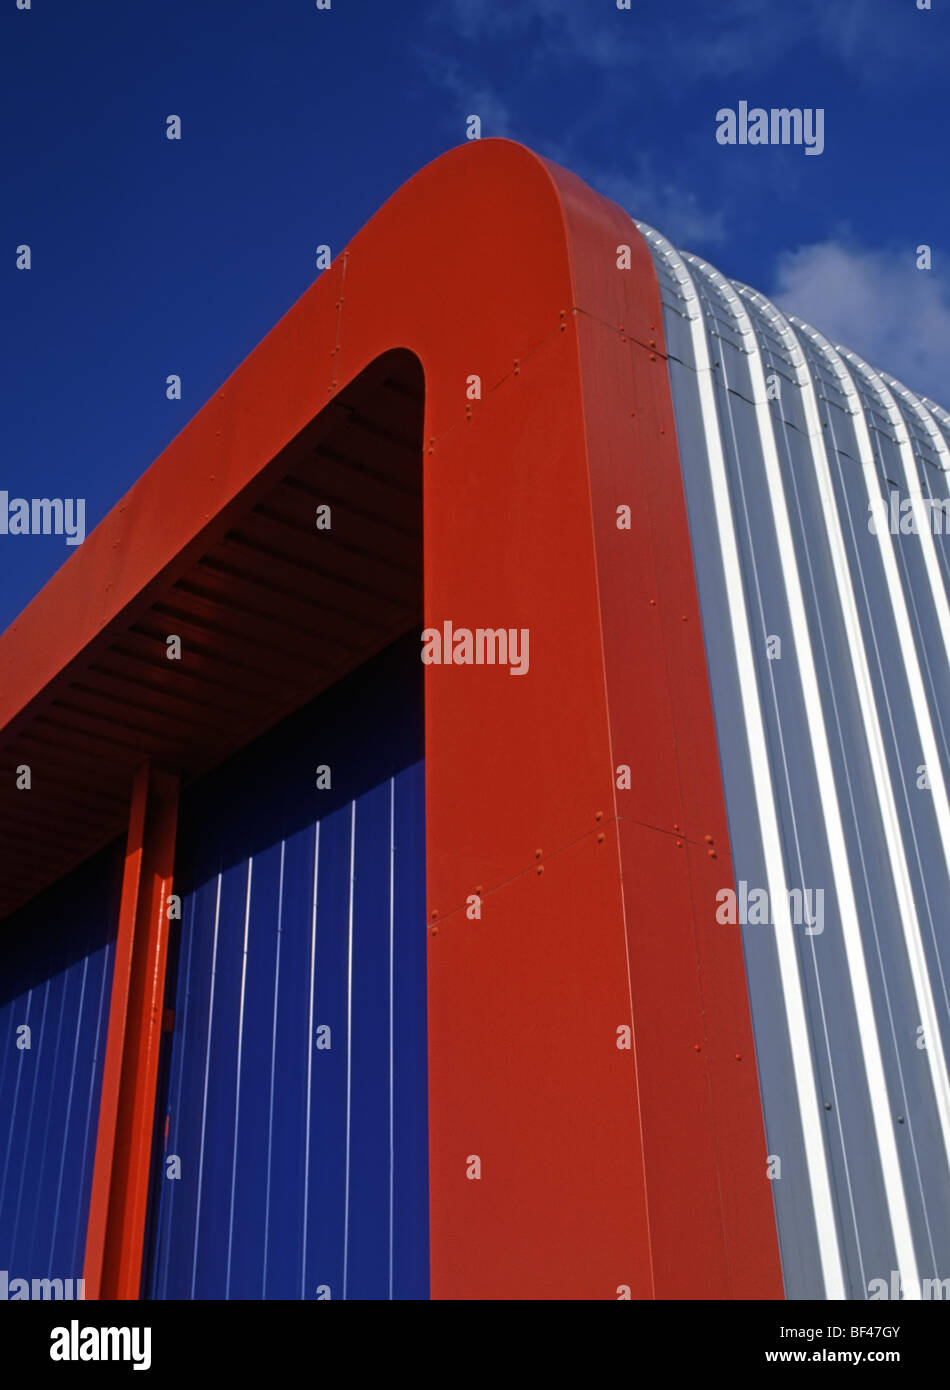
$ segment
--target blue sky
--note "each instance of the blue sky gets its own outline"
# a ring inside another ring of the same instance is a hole
[[[389,195],[418,168],[465,138],[466,116],[479,114],[483,134],[513,137],[568,167],[683,248],[695,251],[946,406],[950,336],[946,84],[948,0],[922,12],[914,0],[717,0],[713,3],[593,0],[334,0],[322,11],[310,0],[31,0],[27,11],[5,0],[0,25],[0,92],[4,153],[0,182],[3,396],[0,486],[12,496],[84,497],[90,531],[313,279],[316,244],[338,251]],[[825,109],[825,149],[812,158],[800,147],[723,146],[716,143],[716,111],[750,105]],[[0,630],[71,553],[61,537],[0,537]],[[922,242],[933,247],[933,270],[917,271],[913,251]],[[167,374],[182,376],[182,400],[165,399]],[[165,139],[167,115],[182,117],[182,140]],[[32,269],[16,270],[16,246],[31,246]]]

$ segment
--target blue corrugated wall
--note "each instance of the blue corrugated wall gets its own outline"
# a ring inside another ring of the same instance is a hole
[[[113,963],[123,857],[119,843],[88,861],[0,926],[0,1114],[4,1122],[0,1135],[0,1267],[11,1279],[79,1279],[82,1271]]]
[[[175,1020],[161,1080],[145,1292],[153,1298],[428,1298],[428,1222],[422,672],[416,636],[396,644],[195,787],[183,801],[175,887],[182,896],[182,921],[170,962]],[[317,789],[318,767],[330,767],[331,789]]]

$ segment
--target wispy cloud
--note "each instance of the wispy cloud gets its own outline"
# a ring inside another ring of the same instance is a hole
[[[640,51],[642,37],[632,13],[586,0],[520,0],[507,6],[499,0],[442,0],[429,14],[432,21],[470,42],[508,41],[515,37],[526,46],[526,56],[533,60],[555,57],[567,62],[583,61],[600,68],[610,68],[631,63]]]
[[[633,162],[635,170],[631,173],[616,171],[600,172],[578,165],[577,170],[592,187],[617,203],[632,217],[650,223],[680,249],[705,249],[722,243],[726,237],[726,218],[723,210],[704,208],[693,190],[675,179],[657,172],[653,160],[642,153]]]
[[[942,404],[950,402],[950,283],[933,271],[916,270],[912,247],[893,252],[861,247],[834,239],[805,246],[779,257],[771,296],[781,308],[810,323],[832,341],[852,349],[874,366],[887,370],[912,390],[926,394]]]
[[[933,32],[934,14],[917,9],[911,0],[905,4],[883,5],[874,0],[810,0],[805,17],[807,25],[813,25],[820,45],[864,79],[894,82],[907,85],[909,64],[919,76],[925,69],[945,66],[946,50]]]
[[[456,102],[460,122],[470,115],[478,115],[482,124],[482,137],[519,138],[514,130],[512,113],[508,104],[499,94],[495,87],[481,77],[469,78],[459,62],[453,58],[420,48],[416,50],[416,56],[432,82],[446,92]],[[459,126],[459,139],[463,132]]]
[[[519,40],[532,60],[556,58],[566,64],[585,62],[604,71],[629,69],[677,80],[763,73],[793,50],[839,61],[861,81],[905,81],[904,60],[912,61],[916,70],[942,62],[939,44],[927,42],[925,26],[934,17],[910,4],[886,6],[875,0],[800,0],[791,5],[765,5],[762,0],[719,0],[715,6],[684,13],[682,7],[645,14],[639,0],[628,12],[601,0],[519,0],[507,7],[498,0],[442,0],[429,14],[431,22],[472,44]]]

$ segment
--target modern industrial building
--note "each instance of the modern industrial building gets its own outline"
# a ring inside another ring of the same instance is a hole
[[[566,172],[510,141],[486,140],[449,152],[416,175],[381,208],[0,637],[0,1265],[10,1280],[85,1278],[85,1297],[171,1299],[762,1299],[928,1297],[950,1273],[950,803],[950,415],[630,217]]]

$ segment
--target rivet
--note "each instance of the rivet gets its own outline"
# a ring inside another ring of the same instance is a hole
[[[438,916],[438,912],[437,910],[433,910],[431,914],[432,919],[436,919]]]
[[[481,885],[479,885],[474,890],[476,894],[480,896],[482,893],[483,889]]]
[[[539,876],[543,875],[544,871],[544,865],[537,865],[537,875]]]
[[[597,837],[597,842],[600,843],[604,842],[605,837],[603,833],[599,833]]]
[[[542,855],[542,849],[538,847],[535,851],[535,855],[536,859],[540,859]]]
[[[701,1052],[701,1045],[699,1044],[695,1044],[693,1049],[697,1052]]]
[[[656,354],[652,353],[649,356],[649,360],[652,361],[656,361]]]
[[[673,827],[672,827],[674,831],[679,832],[681,828],[679,824],[675,823],[674,822]]]
[[[652,598],[649,602],[650,606],[656,606],[656,600]]]
[[[683,841],[678,839],[676,842],[676,847],[681,848],[683,847]]]
[[[904,1124],[904,1116],[900,1114],[897,1118],[897,1122],[900,1124]]]
[[[595,820],[599,822],[603,819],[603,811],[598,811],[595,815]]]
[[[431,935],[434,936],[438,935],[439,928],[436,926],[431,927]]]
[[[707,834],[704,838],[705,842],[710,845],[714,845],[714,838],[710,835]]]
[[[707,851],[708,856],[712,859],[716,859],[717,855],[716,851],[712,849]]]
[[[830,1102],[825,1101],[827,1102],[824,1103],[824,1107],[826,1111],[830,1111],[832,1107]]]
[[[737,1061],[741,1061],[741,1055],[739,1054],[735,1054],[735,1060]]]

